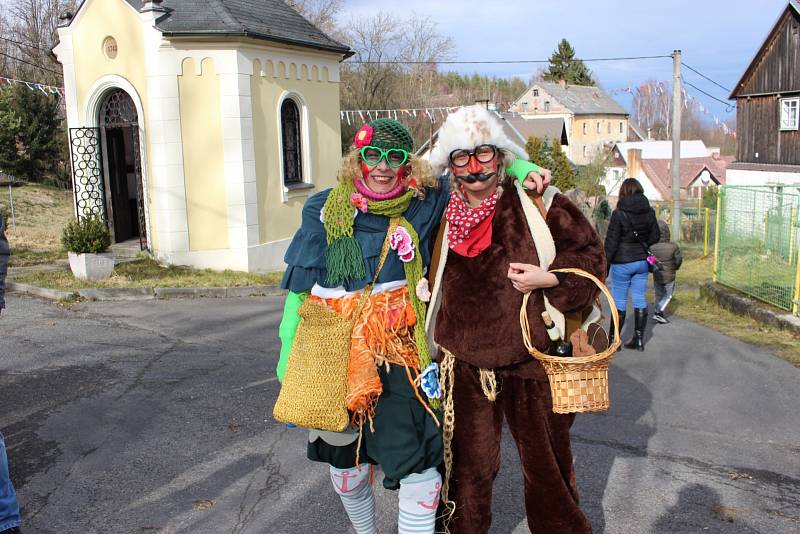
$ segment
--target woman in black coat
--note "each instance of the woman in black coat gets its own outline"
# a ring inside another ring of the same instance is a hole
[[[607,260],[611,265],[612,292],[620,317],[620,331],[625,319],[628,293],[630,289],[634,306],[635,318],[635,335],[624,347],[644,351],[643,337],[647,319],[646,288],[649,274],[646,248],[659,241],[660,233],[654,210],[652,209],[639,181],[633,178],[628,178],[621,184],[617,208],[612,213],[605,241],[605,251]]]

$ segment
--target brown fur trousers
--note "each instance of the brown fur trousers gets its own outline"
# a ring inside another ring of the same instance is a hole
[[[454,369],[454,387],[455,429],[453,443],[453,473],[450,484],[450,497],[456,504],[455,514],[449,526],[452,534],[484,534],[489,532],[492,518],[491,508],[493,483],[500,466],[500,449],[502,422],[505,417],[519,452],[523,471],[525,504],[528,524],[532,533],[557,534],[586,534],[592,532],[591,526],[579,507],[569,432],[575,415],[553,414],[548,382],[534,379],[533,367],[540,365],[535,360],[495,370],[499,393],[495,402],[488,401],[481,388],[478,368],[456,359]]]

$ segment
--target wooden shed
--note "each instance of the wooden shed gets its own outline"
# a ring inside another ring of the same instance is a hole
[[[730,95],[737,102],[737,145],[736,160],[728,169],[728,184],[800,183],[800,1],[790,0],[760,48]]]

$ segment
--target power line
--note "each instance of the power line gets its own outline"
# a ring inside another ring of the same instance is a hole
[[[700,76],[721,88],[729,93],[732,90],[720,84],[702,73],[683,62],[681,62],[682,65]]]
[[[18,62],[32,66],[39,69],[43,71],[49,72],[60,76],[62,73],[33,63],[16,57],[10,55],[2,52],[0,52],[0,56],[3,56],[12,60],[18,61]]]
[[[691,83],[684,80],[683,83],[702,93],[712,99],[725,105],[726,107],[726,112],[731,111],[736,108],[729,103],[731,102],[727,102],[715,97],[699,88]]]
[[[342,62],[346,64],[536,64],[549,63],[549,60],[507,60],[485,61],[470,61],[466,60],[462,61],[457,60],[451,61],[404,61],[400,60],[382,61],[355,61],[349,60]],[[673,56],[667,55],[658,55],[654,56],[640,56],[622,57],[600,58],[587,58],[585,59],[575,58],[575,61],[590,62],[617,61],[651,59],[670,58]]]
[[[41,51],[49,53],[50,50],[31,44],[18,41],[8,38],[4,37],[0,37],[0,40],[12,43],[18,45],[23,46]]]

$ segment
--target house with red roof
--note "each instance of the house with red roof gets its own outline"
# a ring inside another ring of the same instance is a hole
[[[621,183],[625,178],[632,177],[638,179],[642,184],[646,196],[652,201],[664,201],[672,198],[672,163],[671,159],[672,141],[648,141],[617,143],[612,150],[610,156],[610,163],[603,184],[609,197],[617,197]],[[706,147],[702,140],[681,140],[680,155],[680,196],[683,200],[701,198],[705,190],[725,184],[728,165],[733,161],[733,156],[721,156],[718,149]]]

